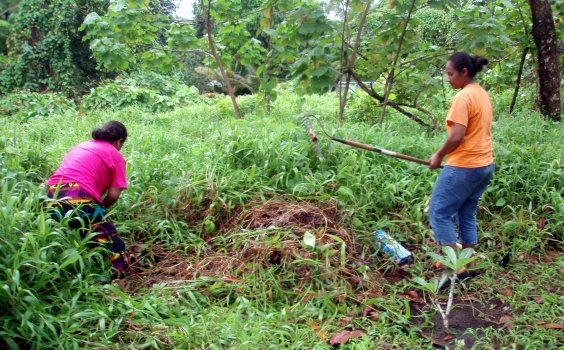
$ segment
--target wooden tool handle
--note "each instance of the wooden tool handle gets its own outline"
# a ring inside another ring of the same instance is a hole
[[[390,156],[413,162],[424,165],[429,166],[430,162],[422,159],[407,155],[384,149],[379,148],[369,145],[350,140],[346,140],[334,137],[330,137],[335,141],[354,147],[367,150],[384,154]]]

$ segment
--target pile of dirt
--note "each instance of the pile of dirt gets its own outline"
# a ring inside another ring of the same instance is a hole
[[[206,244],[199,251],[187,252],[167,249],[155,243],[139,253],[138,263],[132,263],[128,278],[129,291],[135,292],[157,283],[173,283],[205,277],[236,283],[244,282],[247,275],[258,273],[272,267],[277,267],[277,273],[292,278],[291,286],[297,289],[310,285],[313,279],[322,284],[333,285],[344,283],[356,290],[355,297],[362,299],[382,295],[382,285],[386,284],[378,271],[368,268],[361,272],[366,263],[359,260],[354,238],[354,233],[344,225],[335,201],[327,201],[323,202],[278,198],[265,201],[256,201],[250,202],[227,222],[220,223],[221,231],[206,237]],[[315,246],[304,244],[305,235],[315,238]]]
[[[283,199],[272,199],[265,202],[255,201],[249,203],[249,209],[242,213],[239,220],[243,227],[249,229],[256,229],[272,227],[286,227],[296,233],[318,228],[335,229],[339,226],[339,212],[335,201],[318,202],[308,201],[291,201]]]

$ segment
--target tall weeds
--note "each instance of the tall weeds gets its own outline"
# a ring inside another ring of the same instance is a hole
[[[89,138],[90,132],[104,120],[117,119],[125,123],[131,134],[122,151],[128,163],[129,187],[111,214],[128,242],[157,242],[195,255],[217,243],[226,232],[215,232],[221,223],[251,200],[264,200],[280,195],[306,200],[337,200],[344,224],[355,234],[359,253],[363,259],[373,259],[376,248],[369,235],[373,229],[384,228],[411,245],[420,246],[431,236],[424,208],[437,174],[422,166],[336,144],[323,137],[320,124],[316,126],[324,159],[320,161],[297,117],[301,112],[320,115],[326,130],[332,134],[427,159],[445,138],[443,133],[430,134],[398,116],[379,126],[355,121],[339,128],[335,120],[336,100],[330,96],[297,97],[283,92],[267,117],[257,97],[241,98],[242,110],[247,113],[243,120],[232,120],[223,100],[189,106],[163,114],[152,114],[133,107],[112,112],[99,111],[83,114],[50,115],[25,124],[5,116],[0,119],[0,175],[0,344],[13,348],[211,348],[230,347],[257,348],[269,343],[274,347],[312,347],[320,342],[322,331],[312,326],[311,320],[338,319],[363,306],[351,301],[353,290],[344,283],[311,285],[299,293],[290,289],[299,277],[283,267],[257,268],[250,279],[234,285],[215,279],[197,279],[174,286],[158,284],[144,294],[129,296],[110,285],[104,250],[88,248],[88,242],[63,224],[53,221],[41,206],[44,181],[72,145]],[[560,126],[529,112],[498,117],[494,127],[496,174],[480,205],[478,216],[485,247],[502,247],[532,252],[561,244],[564,218],[561,137]],[[400,326],[394,322],[403,318],[403,304],[393,299],[372,299],[382,310],[380,323],[368,325],[375,333]],[[243,237],[270,237],[263,231],[226,237],[225,244],[235,248],[244,244]],[[421,347],[420,341],[398,334],[385,337],[404,346]],[[324,266],[323,256],[303,263]]]

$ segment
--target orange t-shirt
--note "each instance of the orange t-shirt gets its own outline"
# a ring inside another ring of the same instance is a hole
[[[451,102],[449,111],[447,115],[446,122],[447,133],[450,135],[452,123],[457,123],[466,126],[466,132],[462,143],[453,151],[447,155],[446,165],[469,168],[474,168],[486,166],[493,163],[493,148],[491,135],[493,112],[492,104],[488,94],[481,86],[475,83],[471,83],[466,86],[454,96]]]

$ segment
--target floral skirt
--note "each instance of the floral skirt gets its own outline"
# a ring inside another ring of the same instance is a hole
[[[118,234],[114,224],[107,216],[106,210],[102,205],[92,198],[92,196],[82,189],[78,183],[69,183],[60,185],[50,185],[47,189],[47,196],[54,200],[45,202],[46,207],[52,208],[51,215],[54,219],[61,221],[65,218],[70,218],[68,223],[71,228],[80,230],[82,236],[84,237],[91,232],[97,233],[93,238],[93,241],[103,245],[110,251],[109,259],[112,265],[112,274],[113,278],[124,278],[124,271],[127,267],[126,254],[126,248],[125,244]]]

